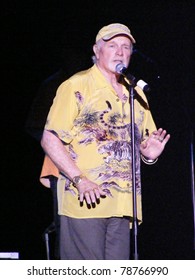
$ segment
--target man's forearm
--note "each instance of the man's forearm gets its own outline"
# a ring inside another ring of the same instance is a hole
[[[66,148],[63,144],[60,139],[51,132],[47,130],[44,130],[43,135],[41,141],[41,145],[44,151],[50,158],[54,163],[59,170],[61,172],[71,179],[76,176],[81,174],[81,172],[74,162],[71,158]]]

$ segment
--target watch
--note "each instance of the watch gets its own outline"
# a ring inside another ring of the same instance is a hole
[[[85,176],[81,174],[82,175],[80,175],[73,177],[72,181],[75,186],[77,186],[82,180],[84,176],[85,178]]]

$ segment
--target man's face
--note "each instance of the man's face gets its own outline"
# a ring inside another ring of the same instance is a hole
[[[107,72],[110,72],[115,73],[116,65],[120,63],[122,63],[127,67],[128,67],[132,51],[132,44],[129,38],[125,36],[121,35],[115,37],[108,41],[104,41],[102,40],[95,51],[97,60],[97,64],[99,67]]]

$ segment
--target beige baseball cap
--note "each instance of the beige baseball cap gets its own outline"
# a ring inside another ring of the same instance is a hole
[[[103,28],[100,29],[96,37],[96,42],[101,39],[105,40],[103,41],[107,41],[109,40],[115,36],[120,35],[125,35],[129,37],[133,44],[134,43],[136,42],[134,38],[131,33],[130,29],[126,26],[122,24],[118,23],[114,23],[103,27]]]

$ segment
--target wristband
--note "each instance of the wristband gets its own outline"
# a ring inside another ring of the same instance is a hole
[[[145,158],[141,153],[141,158],[144,163],[148,165],[152,165],[156,163],[158,160],[158,158],[154,159],[155,160]]]

